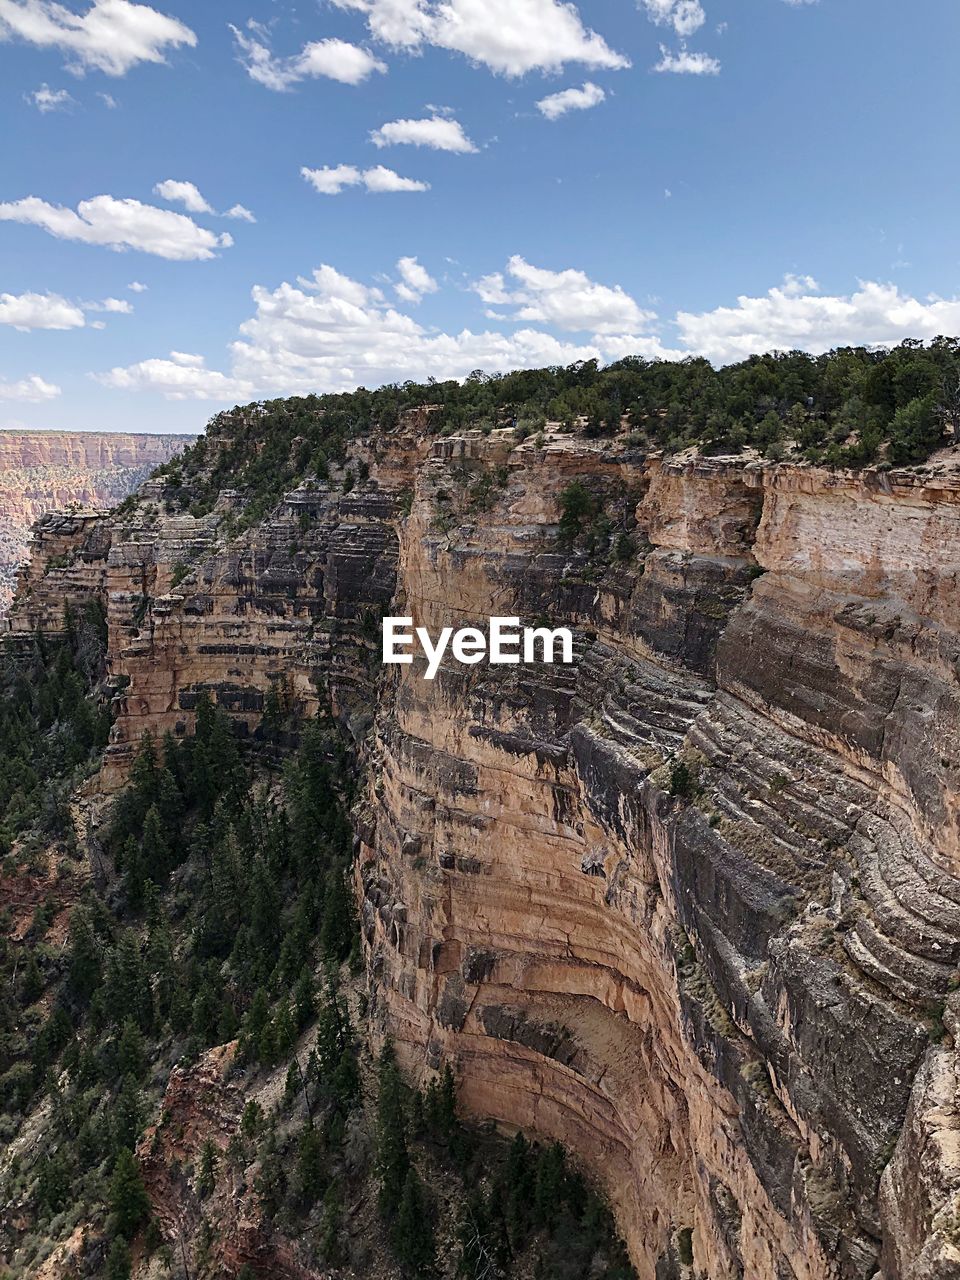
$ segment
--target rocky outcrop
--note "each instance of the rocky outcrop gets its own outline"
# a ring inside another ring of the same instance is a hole
[[[24,558],[32,523],[52,510],[112,507],[132,491],[159,465],[183,449],[194,437],[189,436],[110,433],[80,433],[0,431],[0,613],[9,605],[18,566]]]
[[[209,689],[246,735],[258,735],[266,706],[309,714],[328,698],[367,767],[356,863],[375,1037],[392,1036],[407,1073],[426,1080],[444,1059],[454,1065],[470,1110],[564,1142],[606,1186],[642,1280],[862,1280],[960,1276],[953,992],[960,956],[957,799],[959,627],[953,548],[960,530],[960,481],[947,470],[851,474],[716,458],[670,460],[556,433],[516,448],[504,432],[422,439],[402,430],[352,447],[371,478],[345,494],[340,474],[293,491],[267,521],[231,538],[229,493],[208,516],[164,515],[162,484],[144,487],[134,511],[67,528],[42,528],[10,622],[15,632],[55,623],[54,601],[88,593],[106,600],[118,716],[100,785],[116,788],[142,730],[185,732],[200,689]],[[449,659],[431,682],[421,666],[379,667],[379,617],[404,612],[432,630],[508,615],[573,628],[574,665],[461,666]],[[567,546],[557,539],[562,491],[576,479],[596,497],[598,527]],[[617,557],[596,554],[614,529]]]

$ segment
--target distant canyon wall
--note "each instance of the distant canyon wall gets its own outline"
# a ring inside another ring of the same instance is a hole
[[[6,609],[12,596],[17,568],[25,558],[32,524],[44,513],[73,507],[103,510],[117,504],[142,482],[152,470],[189,444],[195,437],[178,435],[143,435],[132,433],[68,433],[33,431],[0,431],[0,614]]]

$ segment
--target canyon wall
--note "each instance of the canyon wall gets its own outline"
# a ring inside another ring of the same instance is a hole
[[[6,608],[12,596],[16,573],[28,545],[31,526],[39,517],[55,509],[81,508],[108,509],[124,498],[156,468],[184,448],[194,437],[186,436],[109,433],[71,433],[9,430],[0,432],[0,613]]]
[[[206,688],[255,737],[270,695],[291,714],[310,714],[327,701],[355,743],[367,780],[357,812],[357,876],[375,1039],[391,1036],[409,1077],[424,1080],[450,1061],[469,1111],[567,1144],[609,1193],[641,1280],[906,1280],[960,1276],[960,1121],[956,1106],[960,903],[957,558],[960,480],[935,468],[858,475],[725,459],[662,460],[619,444],[555,434],[516,447],[506,433],[425,438],[409,427],[351,446],[370,478],[347,494],[338,482],[301,484],[268,519],[235,539],[226,535],[238,499],[227,491],[208,516],[164,515],[162,481],[149,481],[131,511],[98,520],[41,523],[9,623],[14,633],[58,625],[64,601],[104,600],[118,716],[99,785],[110,793],[121,784],[142,731],[185,733],[199,689]],[[430,682],[422,664],[381,668],[378,624],[383,613],[405,613],[434,630],[506,615],[574,629],[573,665],[444,665]],[[576,480],[593,494],[607,524],[628,532],[615,558],[590,551],[590,530],[566,546],[557,538],[562,492]]]

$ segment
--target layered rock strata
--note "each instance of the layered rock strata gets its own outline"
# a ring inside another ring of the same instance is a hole
[[[12,431],[0,431],[0,611],[6,608],[12,596],[17,569],[25,555],[33,522],[53,509],[72,510],[113,506],[138,486],[160,464],[166,462],[194,439],[190,436],[113,433],[75,433]]]
[[[335,484],[301,486],[262,525],[232,541],[223,533],[233,497],[202,519],[144,516],[163,491],[143,490],[138,510],[73,530],[75,561],[44,570],[43,535],[11,619],[13,630],[55,625],[54,599],[86,592],[106,599],[119,713],[101,785],[118,786],[142,730],[185,732],[200,688],[208,688],[247,734],[257,735],[267,701],[307,715],[328,698],[366,763],[368,786],[358,813],[357,879],[376,1037],[391,1036],[409,1076],[426,1080],[443,1060],[453,1063],[469,1110],[567,1144],[608,1190],[642,1280],[822,1280],[960,1276],[954,996],[960,953],[957,546],[960,483],[947,471],[846,474],[720,459],[671,461],[560,435],[515,448],[501,433],[421,440],[401,432],[354,446],[371,479],[348,494]],[[513,615],[575,630],[573,666],[443,666],[434,682],[423,680],[423,664],[380,669],[379,617],[404,612],[432,630]],[[561,494],[576,479],[596,497],[606,526],[622,532],[618,560],[557,541]]]

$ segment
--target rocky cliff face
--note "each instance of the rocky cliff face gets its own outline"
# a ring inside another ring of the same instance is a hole
[[[152,470],[189,444],[194,437],[108,433],[79,433],[0,431],[0,611],[6,608],[11,597],[17,568],[24,558],[31,526],[41,516],[54,509],[81,508],[107,509],[119,502],[149,475]]]
[[[367,794],[357,813],[357,871],[375,1037],[392,1036],[408,1075],[425,1079],[443,1059],[456,1064],[463,1102],[475,1113],[566,1143],[608,1190],[642,1280],[857,1280],[960,1276],[956,981],[960,954],[957,536],[960,531],[960,479],[945,470],[853,474],[717,459],[664,462],[614,444],[548,434],[544,447],[516,446],[501,433],[432,439],[409,429],[354,445],[371,478],[347,495],[333,482],[297,488],[270,519],[232,542],[225,533],[233,496],[203,518],[165,516],[158,481],[120,518],[41,524],[10,622],[14,631],[57,625],[64,599],[96,593],[108,602],[110,659],[120,710],[100,785],[115,790],[143,729],[186,731],[199,689],[208,687],[246,733],[255,734],[271,689],[308,714],[327,694],[367,768]],[[402,612],[433,629],[509,614],[575,629],[573,666],[444,666],[430,683],[419,666],[380,668],[379,617]],[[577,479],[632,537],[618,561],[598,563],[585,538],[564,547],[556,538],[562,491]]]

